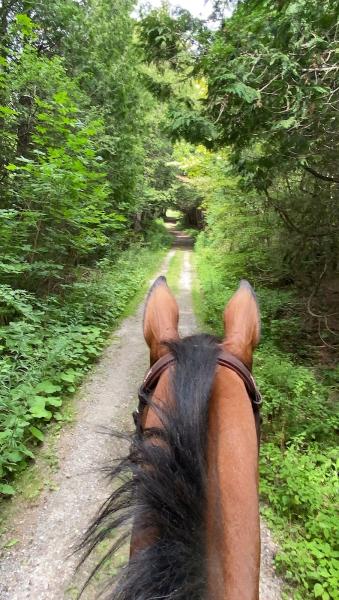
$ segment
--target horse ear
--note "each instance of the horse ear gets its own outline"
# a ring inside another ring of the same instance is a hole
[[[260,341],[260,314],[255,294],[251,286],[246,280],[242,280],[237,291],[229,301],[224,311],[224,318],[225,338],[223,345],[225,350],[232,353],[245,363],[251,369],[253,351]]]
[[[154,283],[149,292],[145,307],[143,327],[144,335],[146,341],[150,349],[151,365],[168,351],[163,342],[174,340],[179,338],[178,330],[179,312],[177,303],[167,284],[166,278],[161,275]]]

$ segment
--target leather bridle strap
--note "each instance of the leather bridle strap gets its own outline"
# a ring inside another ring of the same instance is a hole
[[[175,363],[176,360],[172,353],[167,353],[156,362],[147,372],[139,391],[139,406],[137,411],[133,415],[137,429],[141,432],[141,420],[143,411],[147,403],[147,398],[154,390],[161,376],[165,370]],[[217,364],[223,367],[228,368],[235,372],[242,380],[246,388],[248,394],[251,400],[253,410],[255,414],[258,413],[259,407],[262,403],[262,399],[253,377],[249,369],[237,357],[230,353],[221,349],[217,359]]]
[[[170,365],[175,363],[175,357],[170,353],[168,353],[162,357],[147,371],[140,389],[146,394],[152,392],[156,386],[160,377],[163,373]]]
[[[252,405],[256,406],[260,406],[262,403],[262,398],[251,372],[245,365],[242,361],[232,354],[223,350],[222,350],[218,357],[217,363],[221,366],[228,368],[234,371],[243,381],[245,385],[248,394],[251,399]]]

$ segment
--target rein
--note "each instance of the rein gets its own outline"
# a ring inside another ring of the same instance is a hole
[[[262,398],[251,373],[244,363],[231,353],[221,350],[217,359],[217,364],[233,371],[241,378],[251,401],[253,411],[255,419],[258,441],[259,443],[260,427],[260,423],[259,408],[262,403]],[[143,435],[142,418],[144,410],[148,403],[147,398],[154,390],[162,374],[171,366],[175,364],[176,360],[172,353],[168,353],[154,363],[154,364],[147,372],[138,393],[139,401],[138,409],[133,414],[133,416],[138,435]]]

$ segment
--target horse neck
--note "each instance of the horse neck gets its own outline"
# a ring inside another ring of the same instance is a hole
[[[218,367],[211,397],[209,413],[208,451],[207,530],[207,556],[208,598],[212,600],[259,600],[259,593],[260,536],[258,502],[258,456],[256,430],[251,404],[243,383],[236,374],[229,370]]]

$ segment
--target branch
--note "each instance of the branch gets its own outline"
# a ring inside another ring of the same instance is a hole
[[[277,74],[267,83],[260,89],[259,88],[259,92],[261,92],[265,89],[270,86],[270,84],[274,81],[279,77],[281,77],[281,73]]]
[[[339,185],[339,179],[337,179],[333,177],[321,174],[316,171],[311,167],[307,165],[301,165],[303,169],[307,171],[317,178],[325,181],[329,181],[333,183],[338,183]]]
[[[300,235],[307,239],[325,237],[323,236],[332,235],[335,231],[335,229],[322,232],[314,233],[309,233],[299,228],[291,219],[288,213],[280,206],[276,204],[269,194],[267,190],[263,190],[268,201],[281,217],[287,227],[290,231],[294,231]]]
[[[275,203],[269,194],[267,190],[265,190],[265,194],[268,201],[278,213],[281,217],[289,229],[293,230],[300,234],[304,235],[304,232],[297,227],[291,220],[288,214],[279,206],[275,204]]]

